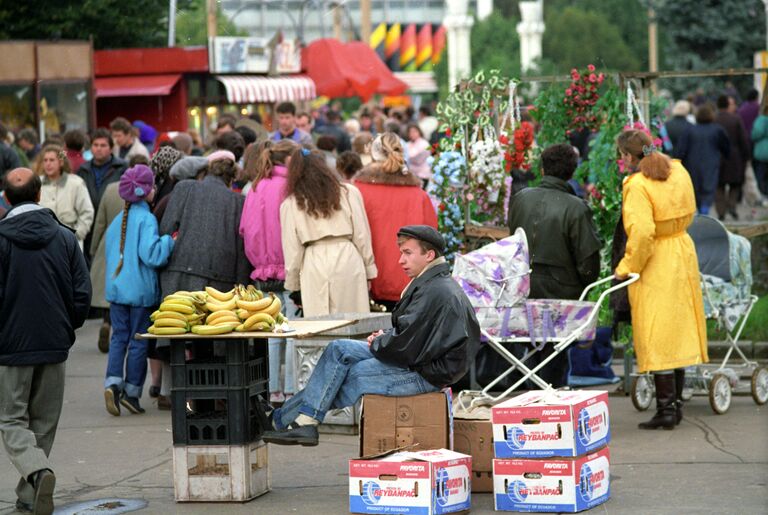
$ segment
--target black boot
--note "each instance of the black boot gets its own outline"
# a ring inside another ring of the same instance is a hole
[[[685,368],[678,368],[674,370],[675,383],[676,399],[675,406],[676,404],[676,425],[679,425],[683,418],[683,403],[682,394],[685,382]]]
[[[650,421],[637,425],[641,429],[656,429],[660,427],[669,430],[674,429],[675,425],[676,417],[675,375],[671,373],[663,374],[658,374],[654,373],[654,378],[656,394],[657,408],[656,413]]]

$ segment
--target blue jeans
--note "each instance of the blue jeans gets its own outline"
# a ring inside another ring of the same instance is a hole
[[[147,340],[134,340],[134,335],[138,333],[145,333],[151,322],[149,318],[153,310],[145,307],[136,307],[114,303],[110,307],[110,315],[112,327],[112,336],[109,350],[105,383],[105,388],[115,385],[129,397],[135,397],[140,398],[147,373]]]
[[[269,361],[269,390],[271,393],[278,392],[283,392],[287,394],[293,394],[295,391],[295,386],[294,343],[294,339],[274,339],[270,338],[268,343]],[[282,311],[290,320],[297,308],[294,303],[288,296],[286,291],[277,293],[281,300],[283,307]],[[280,369],[283,362],[285,365],[285,376],[284,385],[281,389],[280,382]]]
[[[424,379],[419,373],[383,363],[374,357],[366,342],[344,339],[332,341],[326,348],[319,360],[305,388],[290,399],[280,408],[275,410],[273,418],[277,429],[284,429],[302,413],[322,422],[328,410],[352,406],[365,394],[377,394],[389,396],[407,396],[438,391],[439,389]]]

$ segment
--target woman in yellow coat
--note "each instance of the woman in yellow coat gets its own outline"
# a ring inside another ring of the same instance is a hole
[[[708,362],[705,320],[697,257],[693,242],[686,231],[696,212],[694,189],[689,175],[681,163],[658,152],[649,135],[636,129],[621,133],[617,141],[622,160],[631,173],[624,181],[622,217],[627,239],[625,254],[614,272],[619,279],[631,273],[640,273],[640,280],[630,286],[628,291],[632,317],[633,337],[639,372],[653,372],[656,391],[657,411],[651,421],[638,425],[642,429],[673,429],[682,419],[681,393],[684,380],[684,367]]]

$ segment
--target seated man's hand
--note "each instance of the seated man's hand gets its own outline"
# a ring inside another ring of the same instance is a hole
[[[373,333],[367,337],[367,342],[369,346],[370,346],[375,338],[384,333],[384,331],[382,330],[380,330]]]

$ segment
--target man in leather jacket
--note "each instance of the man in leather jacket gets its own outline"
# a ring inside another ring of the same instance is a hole
[[[317,427],[329,409],[352,406],[364,394],[407,396],[437,391],[458,381],[466,373],[480,342],[480,329],[473,310],[464,292],[451,277],[450,267],[443,256],[445,241],[433,227],[419,225],[402,227],[398,233],[399,262],[406,274],[411,278],[392,314],[392,328],[369,335],[367,342],[352,340],[336,340],[330,343],[321,357],[305,389],[272,412],[271,417],[275,430],[264,432],[263,441],[276,444],[313,446],[318,444]]]

